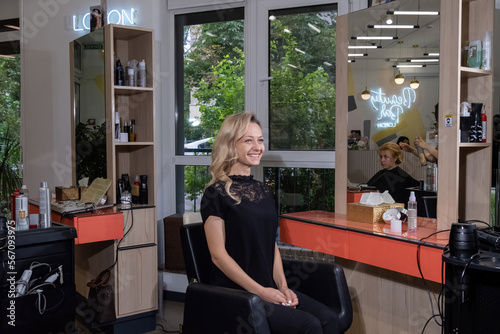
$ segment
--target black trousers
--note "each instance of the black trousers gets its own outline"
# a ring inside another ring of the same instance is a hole
[[[323,304],[308,296],[294,290],[298,298],[299,303],[297,307],[293,308],[266,302],[266,313],[272,333],[275,334],[339,334],[339,321],[336,313]]]

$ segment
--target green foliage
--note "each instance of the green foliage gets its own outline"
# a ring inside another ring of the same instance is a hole
[[[203,192],[211,177],[206,166],[184,166],[185,188],[185,193],[188,194],[187,198],[191,201],[195,201]]]
[[[78,166],[76,178],[79,180],[84,177],[89,177],[89,185],[96,177],[106,177],[107,173],[106,160],[106,123],[104,122],[100,125],[89,126],[83,123],[77,124],[75,130],[76,162],[77,167]]]
[[[22,176],[17,166],[20,161],[20,58],[16,57],[12,59],[8,58],[0,58],[0,118],[2,121],[0,123],[0,214],[6,214],[9,210],[10,196],[21,184]]]

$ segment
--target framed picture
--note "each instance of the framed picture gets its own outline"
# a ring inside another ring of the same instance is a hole
[[[396,0],[368,0],[368,7],[371,7],[387,3],[394,1]]]

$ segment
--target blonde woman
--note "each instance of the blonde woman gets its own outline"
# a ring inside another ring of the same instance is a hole
[[[259,296],[266,304],[266,313],[272,333],[312,333],[317,334],[338,333],[338,319],[336,314],[324,305],[305,295],[288,288],[284,273],[280,255],[276,242],[278,223],[278,217],[274,201],[269,190],[262,182],[255,180],[251,174],[251,167],[259,165],[265,149],[261,126],[253,113],[241,113],[227,116],[214,142],[212,153],[212,163],[209,169],[212,175],[212,179],[203,196],[201,206],[201,212],[213,266],[210,273],[210,283],[219,286],[246,290]]]
[[[403,157],[403,152],[399,145],[393,142],[389,142],[382,145],[378,150],[380,162],[383,169],[376,173],[367,183],[370,186],[376,187],[381,192],[388,190],[390,194],[397,203],[406,203],[408,202],[410,191],[406,188],[419,186],[419,182],[413,178],[398,166],[402,163]]]

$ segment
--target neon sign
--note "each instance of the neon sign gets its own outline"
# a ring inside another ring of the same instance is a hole
[[[378,113],[376,127],[379,128],[386,128],[395,127],[399,122],[399,115],[411,108],[412,103],[414,103],[416,99],[416,94],[415,90],[409,87],[404,87],[402,91],[401,95],[386,96],[380,87],[378,90],[370,90],[371,95],[370,98],[370,103],[373,109]]]
[[[115,9],[110,11],[107,15],[107,23],[126,25],[136,25],[135,19],[135,15],[137,11],[132,8],[130,10],[130,15],[124,8],[120,11]],[[73,15],[73,31],[79,31],[90,30],[90,13],[86,13],[85,15],[81,16]]]

